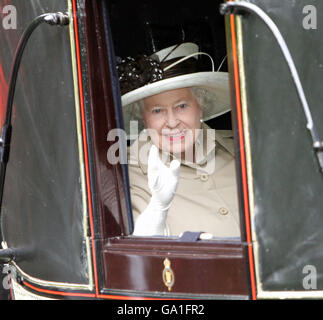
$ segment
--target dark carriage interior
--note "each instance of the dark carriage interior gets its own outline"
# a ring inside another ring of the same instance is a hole
[[[224,18],[219,12],[219,6],[222,1],[217,0],[213,1],[185,2],[185,4],[181,1],[164,2],[141,1],[107,0],[106,3],[108,11],[111,31],[113,38],[113,43],[117,61],[128,56],[135,56],[139,54],[145,54],[149,55],[154,52],[181,42],[193,42],[199,45],[200,50],[211,55],[214,61],[216,70],[221,66],[220,71],[227,71],[225,32]],[[225,114],[207,122],[208,125],[215,129],[232,129],[230,112]],[[203,56],[199,59],[201,70],[209,71],[210,67],[208,58]]]

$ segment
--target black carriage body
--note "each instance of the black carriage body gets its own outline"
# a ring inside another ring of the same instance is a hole
[[[1,220],[4,242],[17,251],[17,266],[23,272],[33,277],[51,282],[71,283],[88,286],[89,280],[86,240],[87,234],[83,232],[86,219],[86,202],[82,201],[82,175],[79,152],[80,146],[78,141],[70,42],[68,27],[53,27],[44,24],[35,30],[28,43],[24,53],[19,72],[14,102],[12,121],[13,130],[11,143],[10,160],[8,164],[2,205]],[[0,57],[3,86],[1,89],[5,96],[17,43],[27,25],[37,16],[50,12],[68,12],[67,2],[63,1],[1,1],[0,8],[4,9],[10,5],[16,9],[17,29],[1,29]],[[5,98],[0,105],[5,109]]]
[[[307,120],[288,66],[281,50],[273,34],[261,19],[251,13],[241,17],[241,24],[238,28],[241,38],[241,47],[237,50],[240,57],[240,76],[242,109],[244,113],[244,129],[246,144],[249,197],[253,229],[254,251],[258,281],[258,296],[277,296],[289,292],[299,291],[299,297],[310,292],[304,293],[307,289],[322,290],[323,257],[321,252],[323,236],[320,226],[323,221],[323,181],[310,132],[307,128]],[[321,105],[323,94],[321,89],[323,62],[322,26],[319,21],[323,11],[322,1],[281,1],[253,0],[249,2],[255,4],[267,13],[277,26],[286,42],[298,72],[319,138],[323,138],[323,109]],[[310,270],[317,271],[312,287],[306,276],[311,276]]]

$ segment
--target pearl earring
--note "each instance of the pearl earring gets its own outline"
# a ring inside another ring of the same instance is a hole
[[[200,121],[202,124],[204,122],[202,118],[201,117]]]

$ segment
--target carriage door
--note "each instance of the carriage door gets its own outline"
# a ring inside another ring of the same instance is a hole
[[[222,12],[228,15],[231,24],[232,62],[234,77],[236,108],[241,149],[241,174],[245,183],[243,193],[249,208],[257,293],[257,298],[306,298],[322,297],[322,277],[323,263],[321,249],[323,237],[322,226],[323,193],[322,164],[323,111],[321,104],[323,93],[321,89],[323,64],[322,28],[319,24],[319,16],[323,11],[322,1],[298,1],[252,0],[247,2],[239,1],[226,3],[222,8]]]
[[[4,1],[0,0],[0,10],[8,10],[4,17],[13,12],[16,14],[16,24],[10,28],[0,27],[0,73],[1,115],[5,115],[5,103],[8,91],[10,71],[18,41],[26,27],[37,17],[45,13],[55,12],[70,13],[70,26],[51,26],[45,23],[39,25],[31,35],[25,49],[19,69],[12,115],[12,134],[10,155],[6,173],[1,210],[1,249],[14,249],[14,258],[6,267],[6,272],[11,271],[11,283],[13,299],[32,299],[68,297],[67,291],[75,295],[89,294],[94,288],[92,269],[90,235],[88,223],[88,202],[86,195],[82,122],[77,85],[77,77],[74,77],[76,64],[71,1]]]

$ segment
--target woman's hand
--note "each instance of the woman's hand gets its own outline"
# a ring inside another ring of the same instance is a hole
[[[160,160],[159,156],[159,152],[158,148],[153,144],[149,152],[148,163],[148,183],[152,196],[156,202],[160,207],[161,210],[168,210],[169,207],[177,189],[179,173],[180,163],[178,160],[173,160],[170,164],[169,168]]]
[[[174,160],[170,163],[170,167],[166,167],[159,157],[159,150],[154,144],[149,151],[148,162],[148,183],[152,196],[147,208],[141,213],[136,222],[133,235],[140,235],[144,236],[155,235],[165,235],[167,213],[175,194],[177,188],[179,176],[180,163],[178,160]]]

